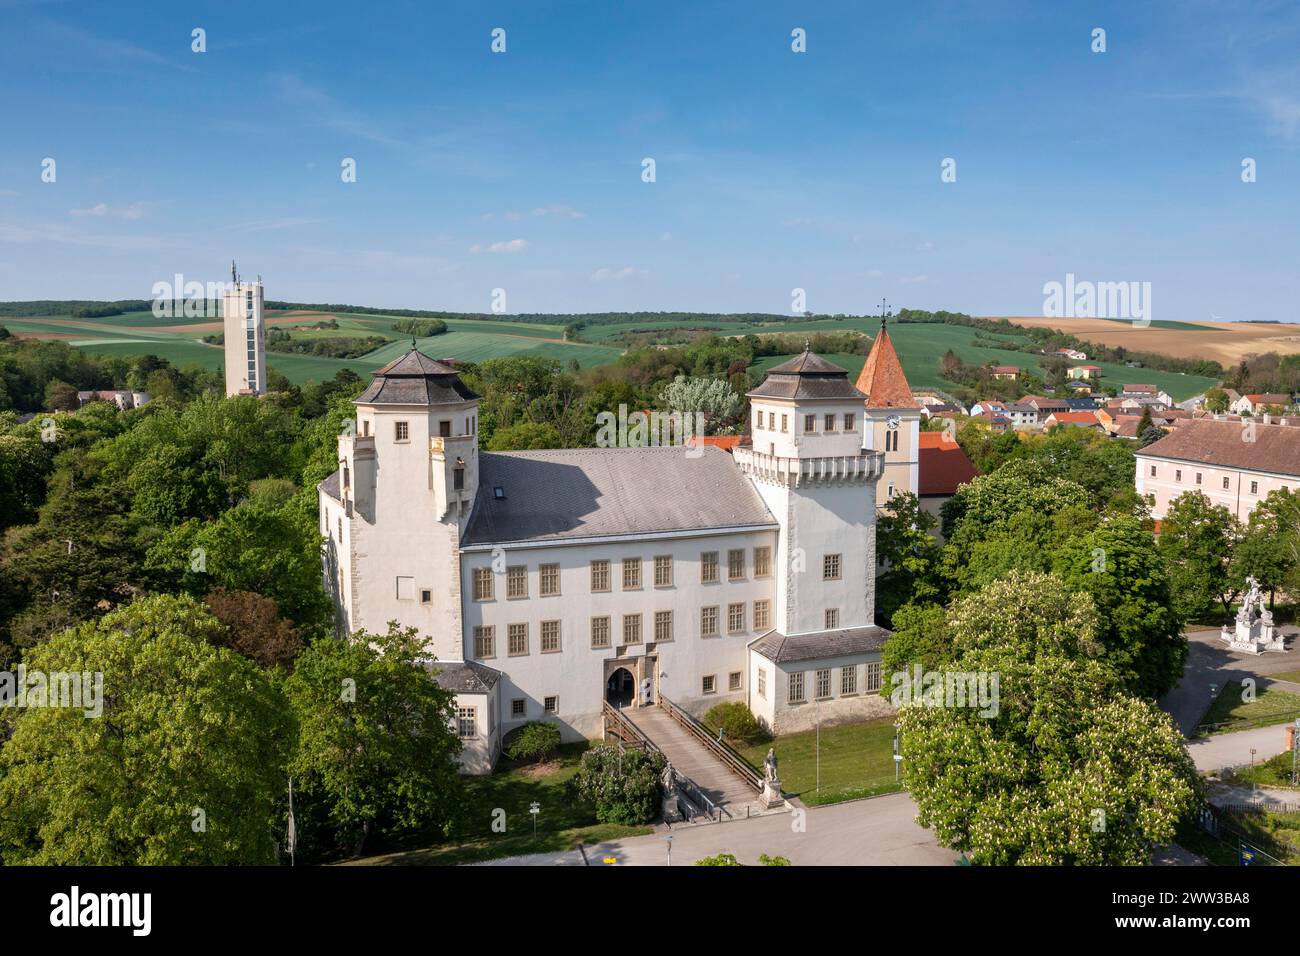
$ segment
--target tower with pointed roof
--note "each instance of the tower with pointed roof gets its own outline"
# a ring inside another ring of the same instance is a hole
[[[914,398],[889,334],[886,319],[882,318],[881,328],[856,382],[857,389],[864,394],[865,427],[862,447],[884,453],[884,471],[876,489],[876,507],[883,507],[895,494],[905,492],[919,494],[919,453],[920,407]]]
[[[478,484],[479,457],[477,434],[478,396],[461,381],[456,369],[412,349],[376,372],[374,380],[356,400],[357,418],[338,438],[337,505],[324,522],[324,531],[335,554],[337,603],[346,630],[384,631],[390,619],[413,624],[431,638],[431,649],[440,660],[459,660],[462,656],[459,588],[458,548],[473,507]],[[410,553],[423,555],[418,576],[411,573]],[[355,585],[363,579],[371,584],[364,589]]]

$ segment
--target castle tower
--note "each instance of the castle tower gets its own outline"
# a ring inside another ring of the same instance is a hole
[[[418,628],[439,660],[462,660],[459,544],[473,507],[479,468],[477,433],[478,396],[462,383],[455,368],[427,357],[413,348],[378,371],[370,385],[354,402],[357,412],[355,426],[339,436],[337,489],[322,488],[322,512],[334,512],[324,523],[338,552],[338,593],[347,629],[385,632],[389,621]]]
[[[875,496],[871,490],[880,475],[881,456],[868,449],[863,440],[863,395],[848,381],[847,372],[805,349],[801,355],[770,370],[762,384],[751,392],[752,446],[737,447],[733,458],[753,483],[779,525],[777,552],[774,560],[775,592],[772,626],[785,636],[874,624],[875,526]]]
[[[888,332],[886,320],[882,318],[881,328],[856,383],[857,390],[866,396],[864,404],[867,425],[863,437],[863,447],[884,453],[884,471],[876,489],[876,506],[883,507],[894,494],[906,492],[919,494],[919,452],[920,408],[913,396]]]
[[[256,282],[244,282],[239,280],[232,261],[232,279],[223,296],[223,312],[226,396],[246,394],[262,395],[266,391],[264,301],[263,286],[259,278]]]

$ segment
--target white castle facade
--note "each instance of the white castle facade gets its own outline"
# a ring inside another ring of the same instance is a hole
[[[741,701],[776,733],[803,730],[822,720],[868,717],[889,711],[879,694],[881,649],[889,633],[874,624],[877,487],[885,475],[902,490],[915,490],[916,419],[892,346],[882,333],[855,388],[843,370],[808,352],[774,369],[751,394],[751,442],[730,453],[715,447],[612,448],[492,453],[478,448],[478,398],[450,367],[413,350],[384,368],[357,401],[356,430],[339,438],[339,470],[319,486],[321,533],[326,538],[327,574],[343,629],[385,632],[390,621],[418,628],[436,657],[435,680],[455,692],[465,771],[486,772],[496,762],[504,733],[530,720],[554,720],[567,741],[601,735],[603,704],[637,707],[662,696],[697,714],[722,701]]]

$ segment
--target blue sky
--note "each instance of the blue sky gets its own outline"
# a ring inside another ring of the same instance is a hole
[[[1300,319],[1300,7],[1293,3],[1071,3],[491,2],[84,3],[0,0],[0,299],[148,297],[153,282],[172,277],[221,280],[232,257],[276,299],[486,311],[494,288],[505,288],[509,312],[649,309],[788,312],[797,286],[814,312],[874,312],[878,303],[989,314],[1040,314],[1045,281],[1151,281],[1153,319]],[[192,28],[207,30],[207,53],[190,52]],[[1241,183],[1242,158],[1257,161],[1258,182]],[[1092,28],[1106,29],[1107,52],[1090,52]],[[42,158],[57,160],[57,182],[41,183]],[[807,53],[791,52],[793,28],[807,30]],[[357,183],[341,182],[340,162],[356,159]],[[944,158],[957,160],[957,182],[939,181]],[[493,28],[506,29],[506,53],[490,52]],[[642,158],[655,158],[657,182],[641,182]]]

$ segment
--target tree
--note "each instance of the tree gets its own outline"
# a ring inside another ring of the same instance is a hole
[[[555,723],[547,721],[530,721],[510,733],[511,740],[504,748],[505,755],[512,760],[540,762],[554,756],[561,744],[561,735],[558,727]]]
[[[102,675],[101,716],[89,720],[80,708],[34,707],[4,711],[10,738],[0,753],[0,851],[6,864],[91,865],[265,864],[276,861],[272,833],[278,826],[276,810],[286,782],[284,770],[290,726],[283,696],[253,663],[214,644],[220,625],[201,604],[187,597],[148,597],[56,636],[31,652],[26,662],[30,672]]]
[[[722,739],[730,743],[749,745],[768,740],[771,736],[745,703],[737,701],[720,703],[708,709],[703,719],[704,724],[716,734],[720,734]]]
[[[735,393],[725,379],[715,378],[689,378],[683,375],[679,375],[660,392],[660,402],[669,412],[684,413],[703,413],[706,434],[716,434],[720,428],[735,424],[744,409],[744,399]]]
[[[1219,600],[1226,614],[1236,591],[1232,585],[1229,567],[1238,528],[1236,520],[1225,507],[1212,505],[1207,497],[1199,491],[1189,491],[1173,500],[1162,522],[1158,549],[1169,571],[1174,610],[1185,621],[1201,621],[1212,609],[1214,600]]]
[[[583,754],[576,780],[579,795],[594,806],[599,822],[635,825],[650,822],[660,814],[660,780],[666,764],[662,755],[656,752],[647,754],[633,749],[622,750],[600,744]]]
[[[303,800],[321,804],[341,843],[359,856],[372,832],[390,835],[426,828],[448,834],[463,792],[456,766],[461,744],[452,728],[455,694],[441,688],[429,675],[437,669],[415,628],[399,629],[394,622],[384,636],[360,631],[343,640],[319,639],[298,656],[293,674],[286,681],[286,691],[299,729],[297,749],[288,767]]]
[[[205,595],[204,602],[223,627],[219,643],[234,650],[264,667],[289,665],[303,645],[294,624],[280,616],[275,601],[248,591],[228,591],[220,587]]]
[[[1230,402],[1228,395],[1223,389],[1215,387],[1206,391],[1205,396],[1205,406],[1207,410],[1217,414],[1225,413],[1228,409]]]
[[[938,566],[940,548],[932,533],[937,522],[933,515],[923,510],[916,495],[909,493],[900,493],[891,498],[886,507],[878,513],[876,527],[876,559],[887,564],[885,572],[877,577],[876,604],[878,613],[887,623],[898,608],[909,602],[940,601],[943,588]]]
[[[946,627],[946,611],[942,606],[935,604],[908,604],[896,611],[892,620],[893,633],[885,644],[882,653],[882,696],[891,696],[893,689],[893,677],[897,674],[911,674],[915,666],[921,666],[922,672],[938,670],[951,656],[952,650]]]
[[[998,678],[992,711],[968,706],[937,706],[923,699],[904,705],[898,714],[905,783],[918,807],[918,823],[933,828],[941,842],[982,864],[1083,865],[1139,864],[1148,862],[1154,845],[1172,840],[1177,823],[1197,805],[1199,780],[1176,727],[1153,703],[1126,694],[1098,636],[1098,614],[1091,598],[1049,575],[1014,575],[953,603],[947,622],[955,654],[949,672]]]
[[[563,447],[563,438],[554,426],[546,423],[521,422],[496,429],[484,448],[490,451],[541,450],[559,448]]]
[[[1173,610],[1169,577],[1151,533],[1135,518],[1118,515],[1088,532],[1067,540],[1054,555],[1053,570],[1072,590],[1089,593],[1099,613],[1098,639],[1105,648],[1107,660],[1118,672],[1122,686],[1132,694],[1157,699],[1180,681],[1187,655],[1187,641],[1182,632],[1182,622]]]

